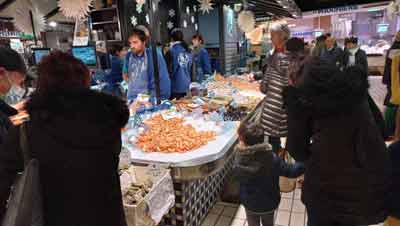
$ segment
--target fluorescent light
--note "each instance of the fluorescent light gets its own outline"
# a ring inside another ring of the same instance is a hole
[[[52,27],[56,27],[57,26],[57,22],[53,21],[51,21],[50,23],[49,21],[49,26]]]

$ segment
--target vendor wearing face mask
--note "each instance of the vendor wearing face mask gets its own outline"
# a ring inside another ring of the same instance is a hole
[[[357,66],[362,68],[368,75],[368,63],[367,56],[366,52],[360,49],[358,45],[358,38],[356,37],[345,38],[345,45],[346,49],[344,55],[343,65],[344,67]]]
[[[0,144],[2,143],[3,139],[11,125],[9,118],[10,117],[17,114],[17,110],[7,104],[3,99],[9,100],[21,95],[21,87],[23,82],[25,78],[26,71],[26,67],[24,62],[17,52],[8,48],[0,47],[0,107]]]

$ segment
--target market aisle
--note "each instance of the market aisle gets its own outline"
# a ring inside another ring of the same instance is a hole
[[[301,190],[297,188],[295,192],[287,193],[283,193],[281,203],[278,210],[275,214],[275,225],[284,226],[305,226],[306,219],[305,208],[300,200],[301,194]],[[202,225],[203,226],[247,226],[245,211],[242,205],[219,202],[214,207]]]
[[[283,193],[281,203],[278,210],[275,214],[275,226],[307,226],[307,217],[305,211],[305,207],[301,201],[301,191],[298,187],[295,192],[287,193]],[[214,207],[201,226],[247,226],[246,217],[245,211],[242,205],[233,204],[229,203],[219,202]],[[373,225],[376,226],[383,226],[381,225]]]

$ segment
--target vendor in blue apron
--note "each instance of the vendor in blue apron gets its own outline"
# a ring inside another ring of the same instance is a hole
[[[207,51],[204,47],[204,41],[202,36],[200,35],[194,35],[192,38],[193,49],[192,53],[194,58],[195,72],[196,73],[195,80],[200,83],[205,80],[208,76],[212,74],[212,71],[208,52]]]
[[[169,51],[166,56],[167,60],[168,67],[171,77],[171,86],[172,92],[171,99],[179,99],[185,96],[189,90],[190,83],[192,82],[192,70],[193,58],[189,48],[184,39],[182,31],[178,29],[174,29],[171,34],[171,43]]]
[[[154,101],[156,96],[156,88],[154,72],[154,67],[152,55],[152,51],[150,48],[146,48],[146,43],[148,42],[149,36],[147,29],[142,26],[134,29],[128,39],[131,49],[131,51],[126,55],[124,64],[123,73],[124,80],[128,83],[128,87],[127,98],[129,103],[135,102],[139,94],[147,94],[151,96],[151,100]],[[166,63],[160,51],[157,51],[160,82],[160,96],[163,101],[169,99],[171,91],[171,84],[167,68]]]

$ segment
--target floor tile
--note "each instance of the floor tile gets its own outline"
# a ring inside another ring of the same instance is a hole
[[[239,208],[238,208],[236,213],[234,217],[235,218],[246,220],[246,214],[245,209],[243,205],[240,205]]]
[[[304,222],[305,214],[296,213],[292,213],[291,215],[290,226],[304,226]]]
[[[295,193],[291,192],[289,193],[282,193],[281,197],[282,195],[282,198],[293,198],[294,194]]]
[[[301,196],[302,192],[301,194],[301,188],[300,190],[299,188],[295,190],[295,192],[294,199],[299,200],[301,200]]]
[[[288,226],[289,224],[290,216],[290,212],[286,211],[278,211],[278,212],[275,224],[283,226]]]
[[[232,219],[235,215],[238,209],[237,207],[232,207],[226,206],[223,211],[222,214],[222,216],[231,217]]]
[[[279,210],[282,210],[291,211],[292,207],[293,200],[292,199],[282,198],[279,206]]]
[[[230,226],[231,222],[232,222],[233,218],[222,216],[218,219],[218,223],[217,221],[216,226]]]
[[[224,209],[224,206],[218,203],[219,204],[217,204],[211,209],[211,213],[219,215],[221,215]]]
[[[240,205],[235,203],[220,202],[218,203],[224,206],[234,207],[238,207]]]
[[[292,211],[296,213],[305,213],[306,211],[304,204],[299,200],[295,200],[293,204],[293,208]]]
[[[246,221],[246,220],[235,218],[234,218],[230,225],[231,226],[244,226],[244,225]]]
[[[205,220],[204,221],[202,225],[203,226],[214,226],[216,223],[219,217],[218,215],[214,214],[209,214]]]

